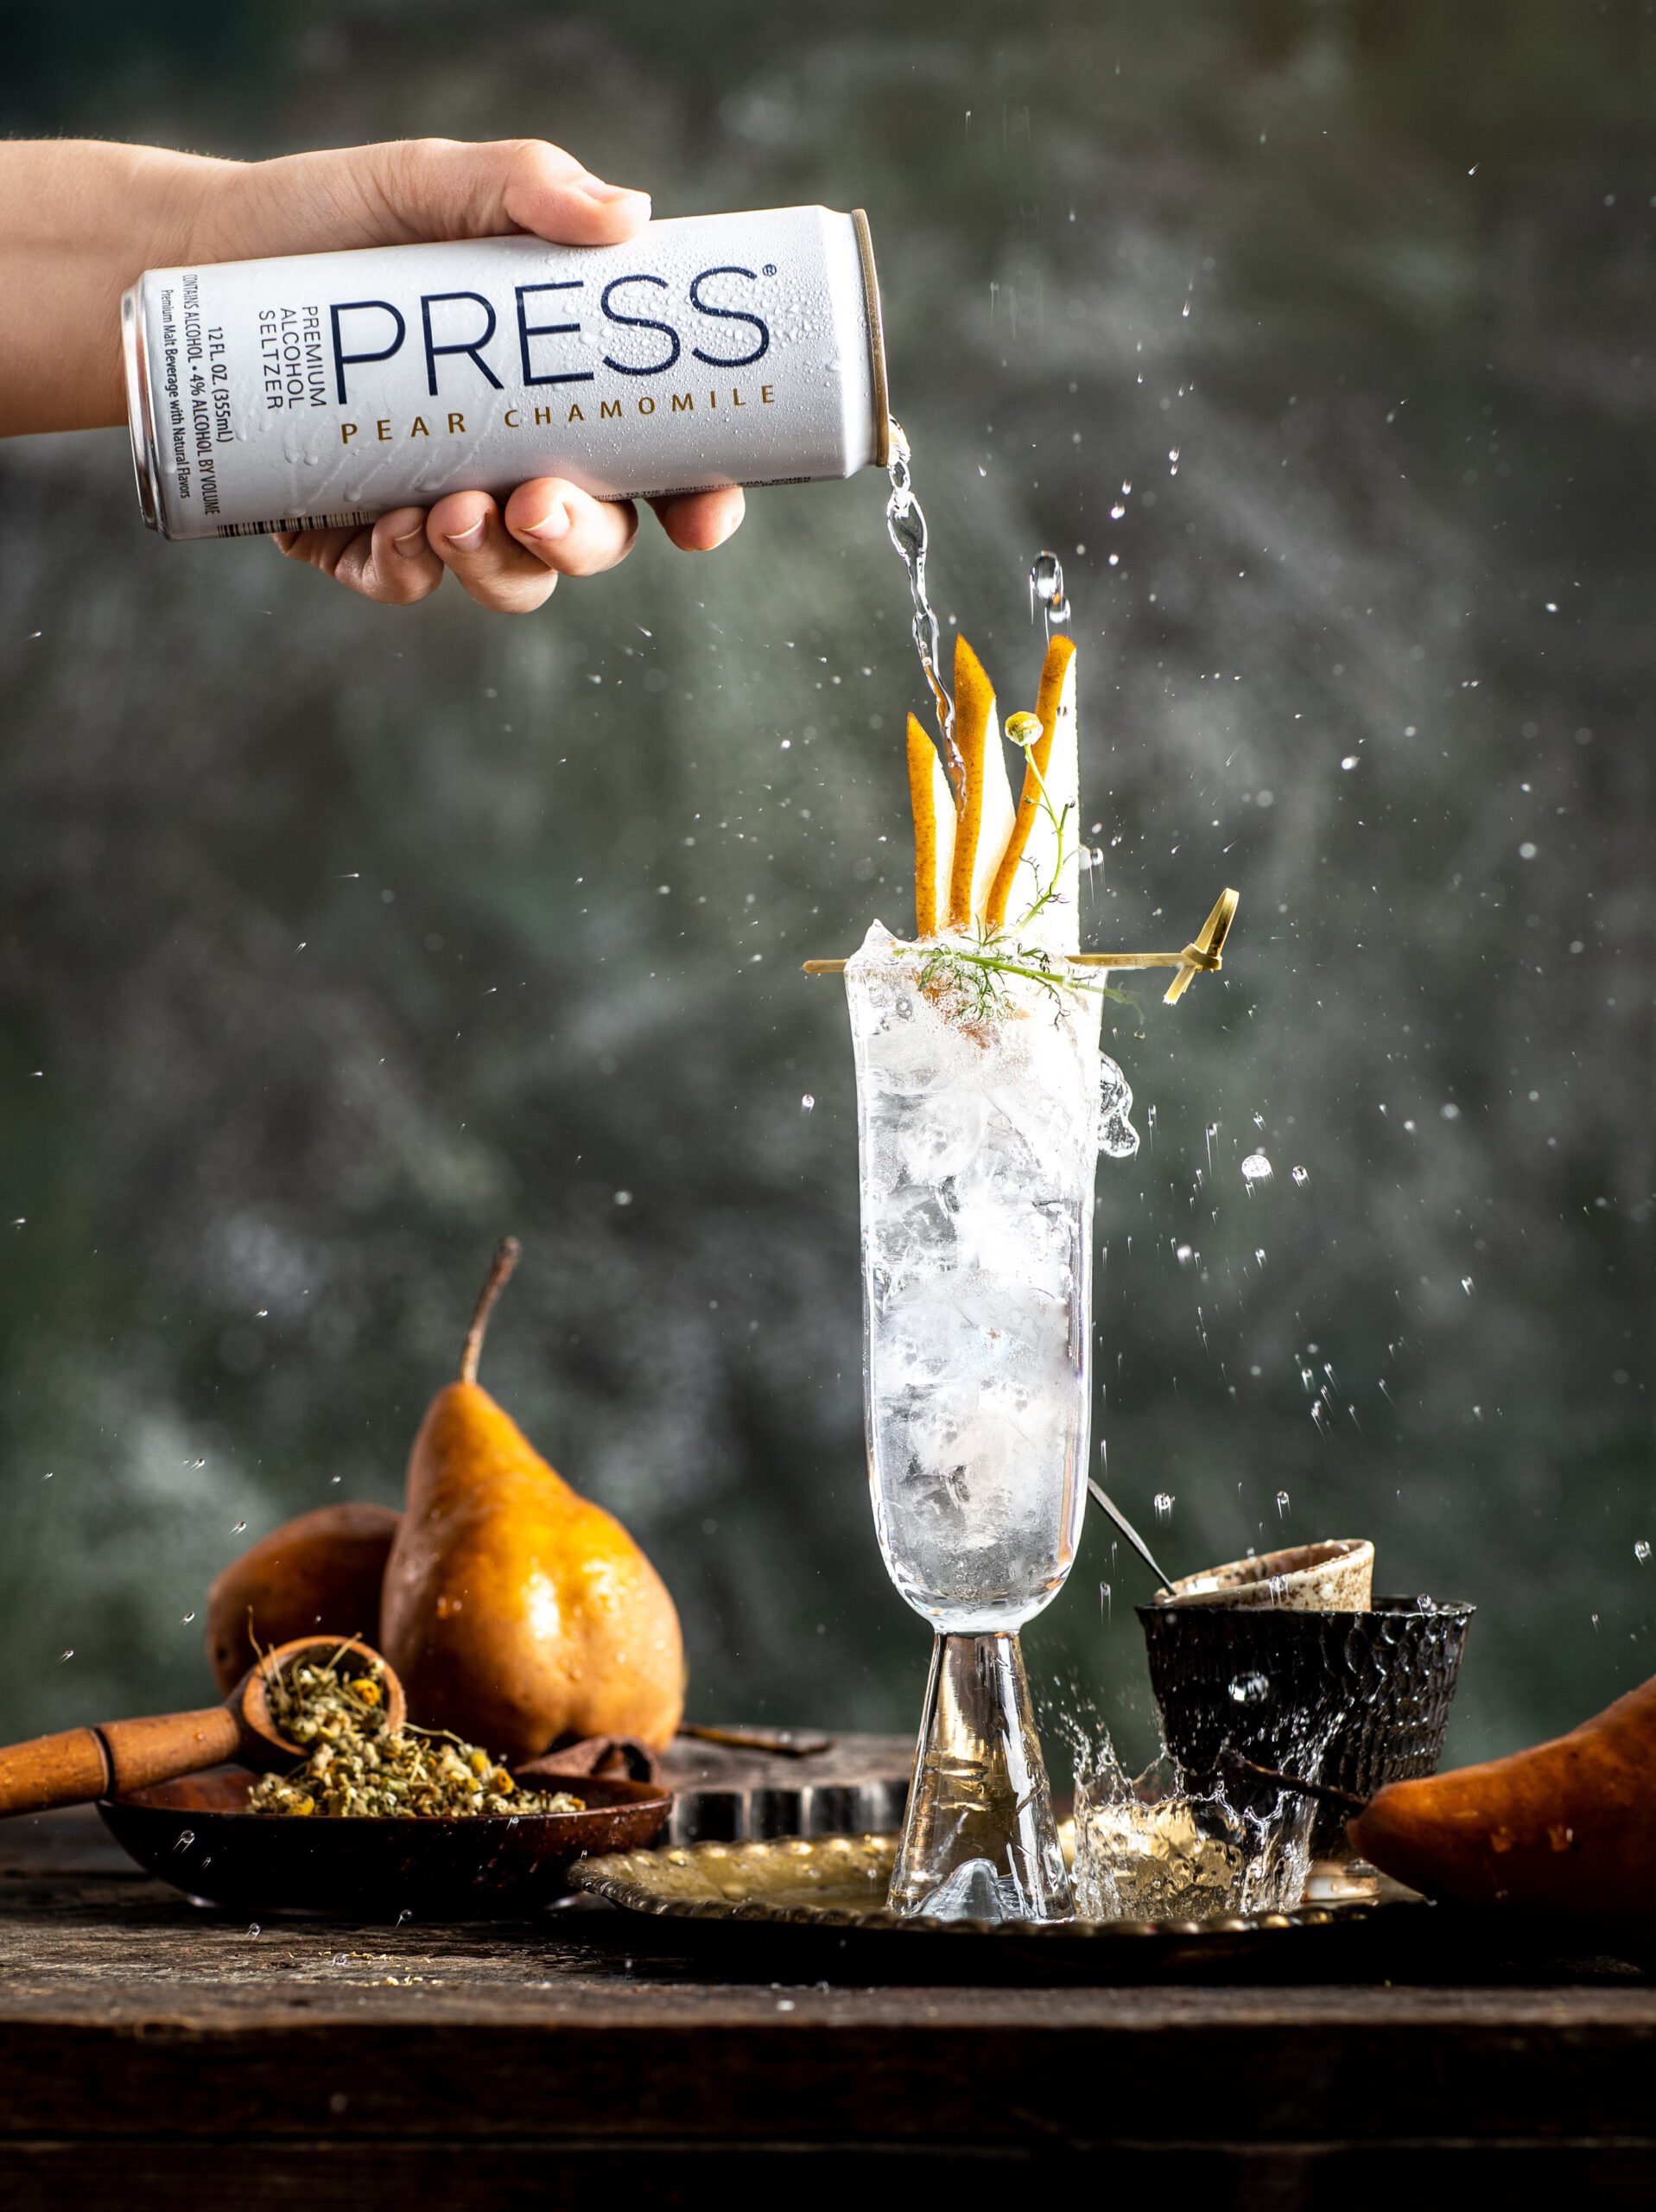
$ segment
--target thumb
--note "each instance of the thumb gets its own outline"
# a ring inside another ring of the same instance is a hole
[[[613,245],[628,239],[650,219],[650,195],[594,178],[573,156],[543,140],[517,139],[479,143],[425,137],[285,157],[254,165],[245,175],[254,191],[257,243],[245,243],[233,257],[474,238],[526,231],[556,244]]]

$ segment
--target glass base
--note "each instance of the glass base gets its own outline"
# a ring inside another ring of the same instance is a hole
[[[937,1636],[904,1830],[889,1894],[890,1908],[900,1914],[989,1920],[1068,1918],[1073,1912],[1072,1892],[1057,1836],[1047,1777],[1033,1721],[1020,1645],[1015,1633]]]

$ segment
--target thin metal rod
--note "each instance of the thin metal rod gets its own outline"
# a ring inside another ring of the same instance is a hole
[[[1087,1485],[1094,1499],[1106,1513],[1138,1554],[1156,1577],[1160,1586],[1171,1590],[1174,1586],[1173,1578],[1167,1574],[1155,1559],[1145,1541],[1100,1484],[1089,1476]]]
[[[1293,1777],[1247,1758],[1228,1745],[1221,1751],[1217,1763],[1221,1769],[1272,1783],[1285,1789],[1336,1807],[1355,1815],[1366,1810],[1370,1800],[1335,1786]]]

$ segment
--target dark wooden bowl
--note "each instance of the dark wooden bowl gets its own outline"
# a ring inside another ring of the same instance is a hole
[[[197,1900],[257,1917],[289,1913],[335,1915],[360,1922],[524,1916],[570,1893],[569,1869],[582,1856],[644,1847],[662,1832],[671,1811],[672,1794],[653,1783],[581,1777],[566,1785],[587,1804],[581,1813],[435,1819],[280,1817],[249,1812],[246,1797],[257,1777],[232,1764],[99,1801],[98,1810],[111,1834],[142,1867]]]

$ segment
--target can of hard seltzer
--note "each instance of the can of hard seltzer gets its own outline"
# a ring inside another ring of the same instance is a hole
[[[191,539],[351,524],[461,488],[502,493],[533,476],[560,475],[600,498],[645,497],[714,488],[842,478],[888,457],[888,410],[878,289],[866,216],[810,207],[654,222],[621,246],[562,247],[524,235],[149,270],[124,296],[123,334],[135,467],[145,521],[168,538]]]

